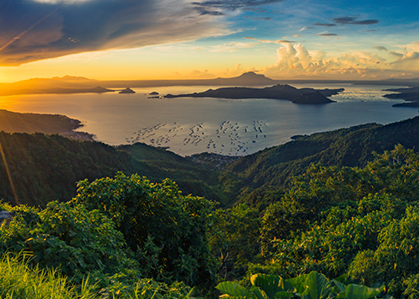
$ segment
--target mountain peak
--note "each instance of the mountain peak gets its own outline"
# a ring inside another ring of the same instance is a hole
[[[243,78],[250,78],[254,77],[258,78],[262,78],[262,77],[267,79],[269,78],[267,78],[262,74],[256,74],[255,72],[251,71],[243,73],[238,77]]]

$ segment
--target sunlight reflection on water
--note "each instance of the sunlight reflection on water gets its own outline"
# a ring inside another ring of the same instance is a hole
[[[95,134],[97,140],[113,145],[141,142],[156,146],[168,147],[172,151],[182,155],[189,155],[202,152],[213,152],[228,155],[245,155],[262,149],[289,141],[291,136],[331,130],[364,123],[378,123],[385,124],[417,116],[418,108],[393,108],[392,105],[401,101],[386,99],[382,97],[389,86],[370,86],[366,85],[352,86],[305,84],[304,87],[325,88],[345,87],[345,92],[331,98],[338,102],[325,105],[298,105],[287,101],[263,99],[253,99],[237,100],[206,98],[178,98],[174,99],[148,98],[149,92],[156,91],[162,95],[205,91],[210,87],[168,87],[135,89],[136,94],[116,94],[32,95],[0,97],[0,108],[16,112],[25,112],[62,114],[81,120],[85,126],[80,130]],[[299,88],[304,86],[294,85]]]

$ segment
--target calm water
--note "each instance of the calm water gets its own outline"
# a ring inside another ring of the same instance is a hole
[[[135,89],[136,94],[86,94],[64,95],[32,95],[0,97],[0,108],[16,112],[25,112],[61,114],[81,120],[85,126],[81,130],[94,134],[97,140],[113,145],[143,142],[151,145],[168,147],[172,151],[181,155],[189,155],[202,152],[213,152],[228,155],[244,155],[289,141],[291,136],[331,130],[364,123],[376,123],[385,124],[413,117],[418,115],[418,108],[396,108],[390,107],[398,100],[389,100],[382,97],[386,92],[381,91],[392,86],[315,85],[305,84],[304,87],[327,88],[345,87],[345,92],[331,98],[338,102],[319,106],[299,105],[286,101],[262,99],[233,100],[206,98],[149,99],[147,95],[154,90],[163,95],[170,93],[185,93],[208,90],[208,87],[172,87]]]

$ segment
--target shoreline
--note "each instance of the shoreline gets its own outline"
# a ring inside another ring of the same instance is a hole
[[[80,120],[71,118],[67,116],[59,114],[26,113],[13,112],[8,110],[0,109],[0,130],[9,133],[26,133],[31,134],[35,133],[52,134],[57,134],[69,138],[82,141],[95,141],[94,139],[95,135],[87,132],[77,131],[76,130],[84,126]]]

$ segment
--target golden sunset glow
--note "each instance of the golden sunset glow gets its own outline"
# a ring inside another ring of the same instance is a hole
[[[308,2],[279,0],[260,1],[242,0],[208,1],[167,0],[121,1],[86,1],[33,0],[20,3],[11,2],[0,4],[0,82],[13,82],[36,77],[79,76],[102,80],[208,78],[235,76],[247,71],[255,71],[275,79],[285,78],[358,79],[410,78],[419,76],[419,53],[417,3],[406,5],[392,3],[391,9],[386,7],[385,3],[376,1],[335,1],[332,8],[327,1]]]

